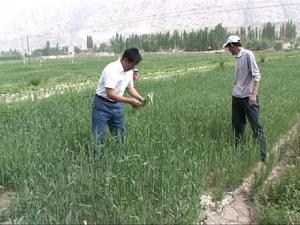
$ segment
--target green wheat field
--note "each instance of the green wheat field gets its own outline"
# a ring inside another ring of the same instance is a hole
[[[247,139],[243,149],[235,149],[231,126],[231,93],[235,58],[228,53],[188,53],[184,54],[145,54],[139,68],[142,78],[135,83],[135,87],[144,95],[153,91],[153,102],[138,110],[133,110],[131,106],[126,105],[125,112],[127,135],[123,144],[115,143],[108,133],[103,158],[95,160],[90,156],[93,146],[91,127],[91,110],[94,93],[100,72],[106,64],[118,57],[95,57],[75,58],[73,63],[66,59],[43,61],[33,60],[31,66],[22,62],[0,62],[0,95],[31,92],[53,87],[59,84],[74,84],[89,80],[93,84],[80,91],[69,89],[62,94],[53,95],[48,98],[32,101],[0,102],[0,191],[12,190],[17,192],[17,198],[11,206],[8,212],[0,212],[0,221],[12,218],[20,223],[55,224],[83,224],[83,220],[90,224],[98,223],[113,224],[170,224],[193,223],[201,214],[200,197],[205,192],[212,192],[216,200],[221,199],[223,193],[239,186],[259,160],[259,145],[251,139],[251,131],[248,124],[246,132]],[[300,104],[300,52],[255,52],[262,76],[259,93],[261,117],[270,151],[282,133],[299,120]]]

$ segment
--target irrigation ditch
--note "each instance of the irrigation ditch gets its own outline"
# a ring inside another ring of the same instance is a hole
[[[202,215],[197,224],[205,225],[222,224],[245,224],[249,225],[258,223],[256,215],[255,205],[251,196],[254,183],[257,177],[268,170],[268,166],[271,166],[271,171],[261,186],[261,192],[263,193],[268,185],[275,182],[284,171],[293,166],[291,164],[293,153],[291,149],[286,149],[282,157],[279,150],[288,143],[299,137],[300,129],[300,122],[298,118],[298,122],[294,125],[284,134],[279,139],[274,146],[271,152],[274,156],[274,163],[271,165],[267,165],[259,161],[256,166],[249,176],[245,178],[242,184],[238,188],[231,192],[224,193],[224,198],[218,202],[213,202],[212,194],[208,192],[203,195],[201,199]]]

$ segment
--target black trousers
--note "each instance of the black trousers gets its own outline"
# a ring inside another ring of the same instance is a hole
[[[238,145],[244,133],[246,122],[246,117],[249,122],[251,126],[253,132],[253,136],[258,139],[262,160],[265,160],[267,155],[267,149],[265,135],[264,130],[259,120],[259,105],[258,96],[255,105],[250,105],[249,102],[249,97],[243,98],[239,98],[232,96],[232,125],[234,132],[236,141],[236,145]]]

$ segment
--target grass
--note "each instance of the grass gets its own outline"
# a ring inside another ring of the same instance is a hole
[[[259,220],[261,224],[295,224],[299,223],[300,219],[300,165],[299,161],[300,149],[300,136],[298,133],[295,140],[285,145],[283,150],[286,149],[293,153],[291,157],[293,161],[288,163],[295,165],[292,167],[285,171],[276,182],[268,185],[265,192],[257,194],[256,197],[256,202],[258,210],[258,214]]]
[[[66,83],[68,84],[80,81],[92,80],[97,81],[100,72],[107,63],[116,59],[118,56],[113,57],[102,57],[76,58],[73,65],[70,60],[62,59],[55,59],[44,61],[41,65],[38,59],[33,60],[31,65],[24,65],[22,61],[12,61],[5,63],[0,63],[0,93],[12,93],[34,89],[54,87],[56,85],[60,83]],[[178,70],[186,70],[193,67],[215,64],[215,54],[209,54],[189,53],[183,57],[179,54],[171,55],[153,55],[149,54],[144,56],[144,59],[139,66],[142,76],[152,76],[153,73],[162,72],[172,72]]]
[[[193,223],[198,216],[200,197],[204,191],[213,190],[216,199],[220,199],[224,190],[232,189],[239,185],[259,159],[259,152],[257,144],[247,141],[243,152],[236,150],[233,145],[230,121],[232,74],[234,57],[225,55],[224,71],[217,68],[211,71],[186,71],[188,76],[175,76],[169,79],[137,81],[136,86],[143,94],[154,91],[154,103],[134,112],[131,107],[126,106],[127,137],[122,146],[107,139],[103,159],[95,161],[89,156],[92,148],[91,125],[91,107],[94,90],[88,89],[80,93],[68,93],[33,102],[1,104],[0,129],[0,184],[6,188],[14,187],[18,192],[18,200],[10,212],[10,217],[18,219],[22,223],[82,223],[84,219],[89,223]],[[283,59],[269,58],[261,65],[262,77],[260,93],[261,115],[267,136],[268,145],[272,146],[282,132],[287,129],[300,110],[299,94],[298,57],[288,57]],[[145,56],[141,69],[148,73],[153,66],[156,70],[169,71],[175,64],[177,68],[184,68],[189,61],[193,65],[204,65],[208,59],[218,64],[220,55],[199,56],[191,54],[182,56],[158,56]],[[247,136],[251,136],[251,130],[247,126]]]
[[[75,81],[80,81],[88,79],[97,79],[99,72],[100,72],[99,67],[103,67],[108,62],[113,60],[113,57],[107,57],[99,58],[94,57],[90,58],[80,58],[76,59],[74,65],[68,60],[52,60],[44,61],[41,65],[38,60],[33,60],[32,64],[28,65],[29,64],[24,65],[22,61],[13,61],[3,64],[5,63],[0,64],[0,93],[11,93],[34,88],[33,86],[45,87],[52,86],[58,83],[64,82]],[[31,82],[39,79],[39,83],[34,82]]]

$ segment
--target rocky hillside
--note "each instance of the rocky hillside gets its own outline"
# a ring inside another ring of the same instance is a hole
[[[297,26],[297,33],[300,34],[300,0],[242,0],[238,1],[234,0],[212,0],[210,1],[204,0],[112,0],[108,1],[102,0],[75,0],[45,1],[37,1],[35,5],[26,11],[15,15],[13,19],[7,21],[1,17],[0,33],[7,35],[0,35],[0,49],[9,48],[22,48],[22,38],[25,46],[25,38],[28,34],[31,48],[42,48],[48,39],[53,46],[57,44],[84,47],[86,43],[86,36],[91,35],[96,43],[106,41],[117,32],[126,35],[133,33],[141,34],[148,33],[170,31],[175,29],[182,30],[188,30],[214,26],[219,23],[232,30],[242,26],[260,26],[264,23],[268,22],[279,23],[286,23],[290,18]]]

